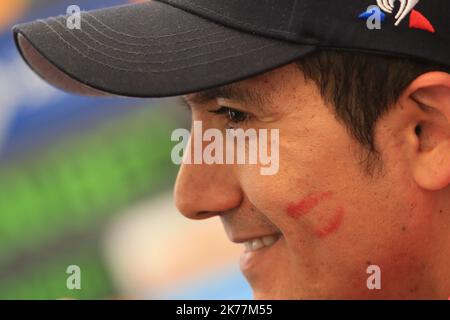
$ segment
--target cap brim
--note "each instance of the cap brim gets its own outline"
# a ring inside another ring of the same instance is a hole
[[[86,95],[99,95],[110,94],[137,97],[157,97],[174,96],[196,92],[238,81],[270,70],[289,63],[315,50],[315,46],[301,45],[251,34],[223,26],[185,11],[160,2],[152,1],[138,4],[127,5],[82,13],[80,29],[71,29],[67,27],[67,18],[62,16],[20,25],[13,27],[16,43],[23,57],[33,70],[49,83],[66,91]]]

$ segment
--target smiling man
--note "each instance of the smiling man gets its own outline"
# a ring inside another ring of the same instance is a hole
[[[17,45],[27,63],[47,81],[65,90],[85,94],[113,94],[141,97],[182,96],[192,110],[193,121],[201,121],[202,129],[279,130],[279,168],[275,175],[261,175],[260,164],[185,164],[181,166],[175,189],[176,204],[184,215],[195,220],[219,216],[231,241],[245,244],[240,266],[258,299],[376,298],[381,299],[446,299],[450,294],[450,35],[449,19],[442,13],[450,11],[448,0],[420,1],[378,1],[378,10],[368,10],[377,1],[273,0],[165,0],[82,13],[81,30],[67,29],[65,17],[52,18],[18,26],[14,29]],[[374,266],[382,280],[374,287],[369,285],[367,270]]]

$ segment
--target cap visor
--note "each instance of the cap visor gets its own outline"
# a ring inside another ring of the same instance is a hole
[[[67,27],[67,17],[61,16],[14,26],[14,32],[16,43],[23,57],[33,70],[49,83],[66,91],[86,95],[99,95],[110,94],[137,97],[156,97],[175,96],[199,91],[241,80],[270,70],[293,61],[315,50],[314,46],[306,46],[250,34],[220,25],[182,10],[160,2],[152,1],[138,4],[133,4],[81,13],[81,28],[72,30]]]

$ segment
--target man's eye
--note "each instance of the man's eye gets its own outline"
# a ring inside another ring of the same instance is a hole
[[[229,121],[235,124],[243,122],[245,122],[249,117],[248,113],[243,112],[238,110],[227,107],[222,107],[218,109],[209,112],[219,115],[225,115],[228,117]]]

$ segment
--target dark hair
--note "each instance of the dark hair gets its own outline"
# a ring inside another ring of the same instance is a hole
[[[416,78],[422,74],[431,71],[442,71],[449,72],[449,68],[435,64],[414,59],[387,56],[346,51],[322,50],[298,60],[297,65],[304,74],[306,79],[314,81],[318,87],[324,100],[334,106],[337,119],[343,122],[353,136],[374,155],[378,153],[374,140],[374,127],[377,121],[392,107],[409,84]]]

